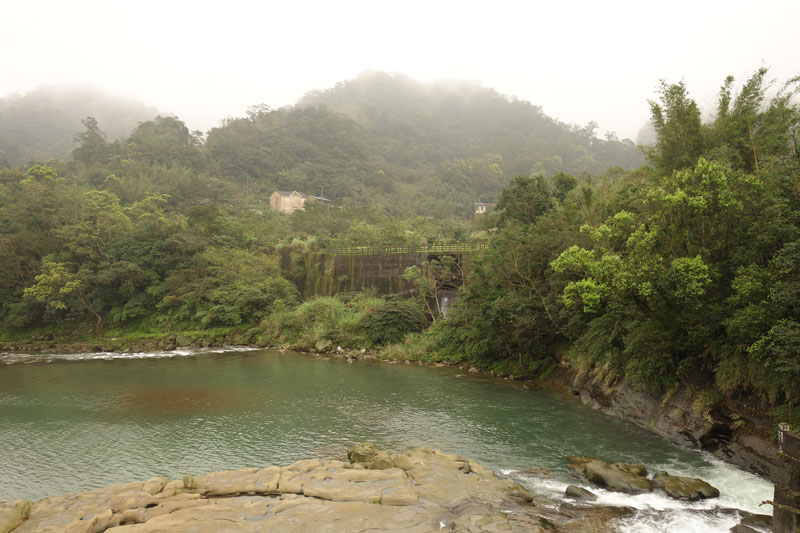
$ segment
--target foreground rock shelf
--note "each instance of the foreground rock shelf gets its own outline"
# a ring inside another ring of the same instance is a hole
[[[529,532],[597,532],[613,530],[612,521],[634,514],[631,508],[592,506],[538,499],[514,481],[497,477],[488,469],[472,461],[436,450],[418,449],[391,456],[365,443],[349,449],[350,462],[330,460],[303,460],[286,467],[257,468],[220,472],[170,481],[163,478],[47,498],[33,504],[28,517],[13,532],[101,533],[268,531],[293,532],[373,532],[382,531],[425,532],[442,531],[485,532],[506,531]],[[0,502],[0,528],[12,521],[22,502]]]

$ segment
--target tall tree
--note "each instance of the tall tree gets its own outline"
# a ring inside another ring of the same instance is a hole
[[[696,102],[690,98],[683,82],[669,85],[663,79],[659,90],[661,103],[650,100],[651,120],[657,136],[656,144],[647,151],[648,160],[659,170],[664,173],[670,173],[674,170],[693,166],[703,151],[703,140],[701,128],[701,114]]]
[[[97,120],[93,117],[89,116],[81,120],[81,124],[85,127],[85,132],[76,133],[74,139],[79,145],[72,153],[74,159],[83,163],[89,166],[99,163],[103,163],[108,156],[109,151],[106,142],[106,135],[100,130]]]

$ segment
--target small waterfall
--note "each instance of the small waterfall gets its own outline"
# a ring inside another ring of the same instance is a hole
[[[437,292],[437,297],[439,305],[439,313],[441,316],[446,318],[448,312],[458,295],[458,290],[442,290]]]

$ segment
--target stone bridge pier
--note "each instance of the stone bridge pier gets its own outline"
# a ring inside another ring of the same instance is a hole
[[[794,533],[800,530],[800,436],[792,433],[788,424],[780,424],[779,429],[779,455],[790,474],[788,483],[779,483],[775,485],[773,502],[769,502],[773,507],[773,532],[778,533]]]

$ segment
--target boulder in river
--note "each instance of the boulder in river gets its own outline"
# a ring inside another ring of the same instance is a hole
[[[740,523],[733,527],[730,531],[732,533],[768,533],[773,531],[773,519],[772,515],[754,514],[745,517],[741,519]]]
[[[595,460],[594,458],[577,456],[568,456],[567,458],[569,462],[568,468],[578,477],[585,481],[589,481],[588,480],[585,473],[585,466],[591,461]]]
[[[596,501],[598,496],[586,489],[573,485],[569,485],[565,491],[565,495],[570,498],[580,501]]]
[[[654,488],[664,489],[670,498],[686,501],[696,501],[701,499],[714,498],[719,497],[720,491],[703,480],[696,478],[670,476],[666,471],[661,471],[654,476],[652,482]]]
[[[367,469],[375,469],[379,470],[393,467],[394,466],[390,455],[386,452],[379,449],[375,444],[368,442],[363,442],[354,445],[347,449],[347,454],[348,460],[353,464],[362,466]]]
[[[624,463],[620,462],[609,464],[595,458],[584,465],[584,472],[588,480],[601,485],[611,490],[635,495],[652,491],[653,485],[647,477],[647,472],[645,467],[641,465]]]

